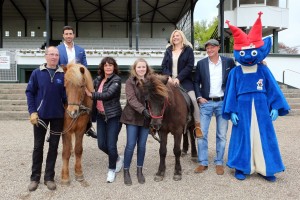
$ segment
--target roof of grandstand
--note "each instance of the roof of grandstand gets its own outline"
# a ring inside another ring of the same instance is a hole
[[[132,15],[131,19],[135,20],[136,12],[136,2],[138,2],[140,20],[144,23],[171,23],[175,24],[188,12],[191,7],[191,4],[195,5],[198,0],[122,0],[56,0],[33,0],[29,1],[19,0],[15,0],[11,1],[3,1],[3,18],[18,19],[28,20],[41,19],[46,13],[47,2],[49,2],[50,20],[57,21],[65,21],[65,13],[67,13],[67,17],[70,22],[129,22]]]

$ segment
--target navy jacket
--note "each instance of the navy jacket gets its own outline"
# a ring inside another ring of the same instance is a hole
[[[177,71],[178,77],[173,77],[172,75],[172,67],[173,63],[172,58],[172,46],[170,46],[166,49],[162,63],[162,74],[172,76],[173,78],[178,78],[183,88],[188,91],[194,90],[194,88],[192,78],[192,72],[194,65],[194,53],[192,48],[188,46],[185,46],[178,59],[178,64]]]
[[[75,53],[75,58],[76,58],[75,62],[84,65],[86,67],[87,67],[87,63],[85,51],[83,48],[77,45],[74,45]],[[59,57],[59,65],[67,65],[68,63],[68,58],[65,45],[64,43],[57,46],[57,47],[59,51],[60,56]]]
[[[197,63],[194,80],[194,86],[195,90],[196,98],[202,97],[206,99],[210,98],[209,97],[210,89],[210,81],[209,62],[208,57],[197,62]],[[222,90],[225,91],[226,87],[227,78],[230,71],[234,66],[235,68],[235,63],[233,59],[222,56],[219,57],[221,57],[222,65]]]
[[[33,71],[31,75],[25,92],[27,97],[27,101],[29,114],[34,113],[32,112],[37,112],[40,118],[45,119],[64,118],[64,105],[67,101],[65,89],[64,84],[64,72],[62,68],[58,67],[54,74],[52,78],[45,65],[47,64],[43,64],[38,68]]]

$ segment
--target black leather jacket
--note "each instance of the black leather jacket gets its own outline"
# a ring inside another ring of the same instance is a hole
[[[96,104],[97,106],[97,100],[102,100],[104,108],[105,114],[105,118],[108,119],[118,116],[121,116],[122,112],[121,103],[120,105],[121,85],[121,79],[118,75],[114,74],[112,74],[103,85],[103,89],[101,93],[97,92],[101,82],[104,78],[99,76],[94,80],[94,88],[96,92],[92,93],[92,98],[94,102],[93,105],[93,121],[95,121],[97,112]]]

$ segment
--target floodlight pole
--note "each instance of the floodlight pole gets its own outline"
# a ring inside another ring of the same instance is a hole
[[[46,38],[46,47],[49,47],[50,43],[50,24],[49,9],[49,0],[46,0],[46,35],[47,33]]]
[[[3,33],[2,35],[3,31],[3,2],[1,2],[0,5],[0,48],[3,48]]]
[[[220,52],[223,53],[224,53],[224,0],[220,0],[219,8],[220,18],[220,42],[221,44],[220,43],[221,47]]]
[[[139,51],[139,47],[138,43],[139,37],[139,0],[136,0],[136,51]]]

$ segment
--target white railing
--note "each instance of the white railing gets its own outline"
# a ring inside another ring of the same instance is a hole
[[[157,66],[161,65],[165,50],[142,50],[138,51],[132,50],[126,49],[128,50],[102,49],[86,49],[87,59],[89,65],[98,65],[103,57],[107,56],[111,56],[116,58],[118,64],[122,65],[126,65],[130,66],[134,62],[136,58],[140,57],[144,57],[148,62],[152,66]],[[295,55],[283,54],[270,54],[265,60],[269,68],[277,81],[284,83],[297,88],[300,88],[300,54]],[[44,50],[38,49],[20,49],[15,51],[15,57],[10,59],[15,61],[16,65],[38,65],[45,62],[44,54]],[[206,52],[202,51],[194,51],[195,57],[195,66],[198,61],[206,56]],[[232,57],[232,54],[221,54],[225,56]]]
[[[299,89],[300,87],[300,72],[297,72],[289,69],[285,69],[283,72],[282,76],[283,84],[286,84],[294,87]]]

